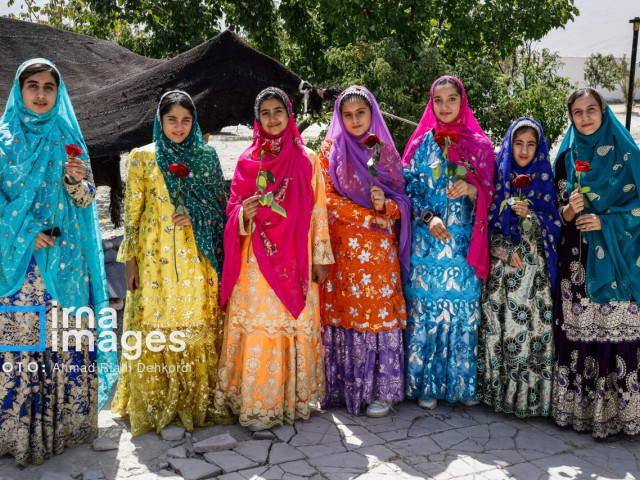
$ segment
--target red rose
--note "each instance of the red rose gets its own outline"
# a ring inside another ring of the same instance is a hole
[[[270,158],[274,158],[278,155],[273,151],[273,146],[270,142],[266,141],[262,141],[253,153],[252,156],[255,158],[259,158],[262,156],[269,156]]]
[[[438,131],[434,136],[436,143],[441,146],[445,145],[445,141],[448,137],[451,142],[456,142],[458,138],[457,132],[449,130],[445,128]]]
[[[380,144],[380,139],[374,134],[369,134],[364,141],[364,145],[368,147],[368,148],[372,148],[379,144]]]
[[[68,157],[77,157],[83,153],[83,150],[81,149],[77,146],[73,144],[69,144],[64,146]]]
[[[512,181],[512,185],[516,188],[520,189],[528,187],[531,184],[532,180],[530,176],[528,175],[519,175]]]
[[[172,174],[181,179],[185,178],[189,176],[189,168],[185,165],[181,163],[176,163],[178,164],[173,164],[169,166],[169,173]]]
[[[592,168],[590,167],[588,162],[584,161],[576,160],[575,163],[575,167],[576,171],[585,173],[592,170]]]

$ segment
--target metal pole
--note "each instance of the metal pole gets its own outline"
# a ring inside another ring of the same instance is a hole
[[[634,30],[632,48],[629,83],[627,103],[626,121],[625,126],[630,132],[631,121],[631,117],[634,95],[635,70],[637,58],[638,34],[640,27],[640,17],[636,17],[628,22],[634,24]]]

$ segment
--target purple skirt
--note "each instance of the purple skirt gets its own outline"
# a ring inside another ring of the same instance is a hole
[[[325,362],[327,382],[327,394],[322,404],[323,408],[345,407],[350,414],[358,415],[371,403],[377,400],[383,401],[398,402],[403,401],[404,375],[403,331],[400,327],[390,331],[385,330],[375,333],[326,325],[322,329],[322,338],[325,354]]]

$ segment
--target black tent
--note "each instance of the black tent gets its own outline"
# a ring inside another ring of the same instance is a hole
[[[278,86],[298,100],[302,79],[278,62],[254,49],[232,32],[226,31],[190,50],[169,60],[152,59],[135,54],[113,42],[106,41],[39,24],[0,17],[0,111],[3,111],[17,68],[23,61],[35,57],[44,57],[54,62],[59,69],[70,93],[89,151],[97,183],[112,186],[112,221],[119,224],[122,185],[119,168],[119,153],[151,142],[153,119],[158,99],[167,90],[177,88],[185,90],[192,95],[198,109],[199,122],[203,132],[213,132],[230,125],[252,124],[254,98],[259,91],[268,86]],[[305,84],[309,88],[311,109],[320,110],[323,91]]]

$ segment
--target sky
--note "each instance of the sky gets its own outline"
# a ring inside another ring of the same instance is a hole
[[[538,48],[547,48],[553,51],[558,51],[561,57],[587,57],[592,53],[612,54],[618,58],[625,54],[630,58],[633,32],[632,24],[628,20],[640,16],[640,0],[575,0],[575,4],[580,11],[580,15],[574,21],[567,24],[564,29],[557,29],[551,32],[538,43]],[[9,9],[7,0],[0,0],[0,15],[5,15],[10,12],[16,13],[20,10],[21,0],[16,0],[13,6]]]
[[[633,36],[633,25],[628,21],[636,17],[640,17],[640,0],[576,0],[575,4],[580,11],[580,15],[572,22],[568,23],[564,29],[557,29],[552,31],[538,43],[538,47],[558,51],[561,57],[587,57],[592,53],[612,54],[616,57],[622,57],[624,53],[630,59]]]

